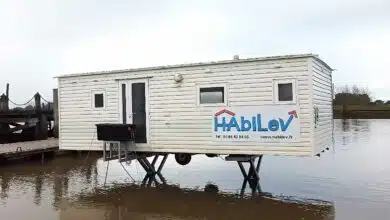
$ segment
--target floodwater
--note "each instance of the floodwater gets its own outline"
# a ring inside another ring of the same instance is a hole
[[[308,158],[286,157],[263,157],[260,174],[261,178],[261,193],[253,195],[248,186],[244,195],[240,195],[243,178],[236,163],[223,161],[221,157],[211,158],[196,155],[188,166],[181,166],[175,163],[173,156],[169,158],[162,172],[168,184],[148,187],[140,184],[145,174],[140,164],[134,162],[123,166],[115,161],[104,162],[94,154],[79,156],[59,157],[44,164],[34,163],[15,165],[0,168],[1,189],[0,194],[0,219],[10,219],[15,220],[28,219],[32,220],[51,219],[65,220],[82,219],[106,220],[133,219],[307,219],[390,219],[390,154],[390,120],[335,120],[335,145],[319,157]]]

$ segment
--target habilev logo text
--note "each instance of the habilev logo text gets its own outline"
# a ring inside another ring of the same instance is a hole
[[[238,132],[252,131],[256,132],[281,131],[286,131],[289,127],[293,119],[298,117],[295,110],[288,112],[288,116],[287,120],[280,118],[276,119],[272,119],[264,123],[262,120],[262,115],[259,113],[249,119],[242,116],[237,118],[235,113],[226,109],[217,112],[214,116],[214,132],[223,131],[230,131],[234,130]],[[222,115],[227,114],[231,116],[229,120],[228,118]]]

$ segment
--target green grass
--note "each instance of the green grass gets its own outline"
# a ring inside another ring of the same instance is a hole
[[[390,105],[382,104],[384,105],[349,105],[345,106],[345,108],[343,111],[343,106],[339,105],[334,105],[333,111],[334,115],[334,118],[346,118],[367,119],[390,119]]]

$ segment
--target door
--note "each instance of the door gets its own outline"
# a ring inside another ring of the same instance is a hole
[[[141,80],[136,80],[120,81],[119,85],[120,93],[120,118],[122,123],[127,124],[132,124],[136,125],[135,143],[148,143],[148,125],[149,121],[148,112],[148,82],[146,78]]]

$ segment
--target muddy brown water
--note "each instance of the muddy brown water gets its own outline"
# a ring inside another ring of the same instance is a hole
[[[103,162],[100,157],[94,154],[75,156],[60,157],[42,164],[32,162],[0,168],[0,219],[20,220],[25,219],[37,220],[48,219],[69,220],[78,219],[110,220],[129,219],[304,219],[390,219],[390,162],[389,158],[390,148],[390,120],[335,120],[335,145],[319,158],[275,157],[264,157],[261,168],[261,194],[253,194],[248,186],[244,195],[240,194],[243,179],[236,163],[223,161],[222,158],[210,158],[203,156],[195,156],[189,165],[183,167],[177,164],[171,155],[162,172],[168,185],[147,187],[140,184],[145,174],[139,163],[124,164],[124,169],[118,162],[110,161],[107,171],[107,162]]]

